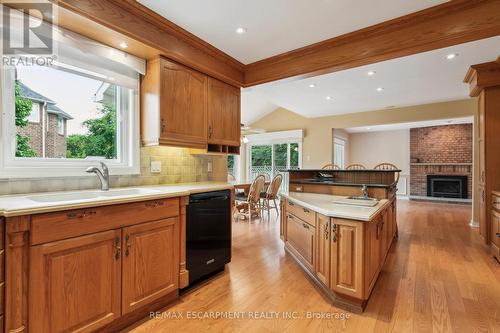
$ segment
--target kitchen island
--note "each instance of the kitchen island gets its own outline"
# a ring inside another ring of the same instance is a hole
[[[324,170],[290,170],[289,192],[281,194],[281,212],[280,235],[285,244],[285,249],[297,262],[331,301],[335,305],[350,311],[357,312],[363,311],[373,289],[393,240],[397,237],[395,172],[379,174],[379,170],[364,170],[364,174],[356,170],[354,175],[351,171],[336,170],[331,172],[343,175],[334,177],[310,177],[319,173],[325,176]],[[357,204],[364,185],[366,191],[365,196],[373,200],[363,200]]]

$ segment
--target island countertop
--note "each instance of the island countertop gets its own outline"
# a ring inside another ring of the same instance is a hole
[[[280,195],[290,201],[326,216],[332,217],[364,221],[370,221],[381,211],[382,211],[389,202],[387,199],[382,199],[373,207],[360,206],[345,204],[335,203],[332,201],[347,198],[344,196],[340,196],[324,194],[310,193],[291,192],[289,193],[283,193]]]
[[[65,210],[109,205],[174,197],[186,196],[195,193],[199,193],[229,189],[233,188],[233,184],[221,182],[200,182],[198,183],[189,183],[170,185],[162,185],[113,188],[106,192],[98,190],[70,191],[20,194],[14,195],[0,196],[0,216],[9,217]]]

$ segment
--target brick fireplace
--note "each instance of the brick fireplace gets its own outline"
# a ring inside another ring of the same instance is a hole
[[[440,198],[471,199],[472,195],[472,163],[473,157],[472,124],[457,124],[450,125],[416,128],[410,129],[410,197],[417,198],[426,197],[430,199],[436,197]]]

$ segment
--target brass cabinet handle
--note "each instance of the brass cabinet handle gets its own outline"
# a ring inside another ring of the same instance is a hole
[[[332,224],[332,241],[335,242],[337,241],[337,224]]]
[[[288,200],[288,204],[291,206],[294,206],[294,203],[289,201]]]
[[[328,240],[329,236],[329,222],[327,222],[324,228],[324,239],[327,240]]]
[[[162,117],[161,122],[161,133],[164,133],[165,131],[165,126],[166,128],[165,121]]]
[[[126,246],[125,255],[126,256],[128,257],[130,253],[131,244],[130,243],[130,236],[127,234],[125,238],[126,242]]]
[[[302,224],[305,229],[309,229],[309,225],[305,224],[307,223],[302,223]]]
[[[78,218],[78,219],[97,214],[97,211],[95,210],[82,210],[84,211],[72,212],[67,213],[67,218],[70,219],[74,219]]]
[[[211,138],[212,138],[213,130],[212,131],[212,126],[209,126],[208,133],[208,137]]]
[[[304,208],[303,207],[303,211],[306,213],[310,213],[310,211],[308,209]]]
[[[160,200],[156,200],[154,201],[146,202],[145,205],[147,207],[152,207],[154,208],[159,206],[163,206],[164,204],[164,202]]]
[[[115,260],[119,260],[120,259],[121,247],[120,243],[121,241],[120,237],[116,237],[115,240]]]
[[[499,238],[500,238],[500,233],[496,233],[496,237]]]
[[[294,219],[294,216],[292,215],[288,215],[289,220],[290,219]]]

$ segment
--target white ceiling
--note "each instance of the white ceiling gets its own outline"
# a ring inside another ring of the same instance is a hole
[[[500,36],[491,38],[382,62],[370,65],[305,79],[285,82],[276,82],[250,88],[242,99],[242,105],[245,105],[247,98],[253,98],[252,94],[258,94],[265,102],[282,107],[306,117],[315,117],[360,112],[462,99],[468,98],[469,91],[468,86],[462,82],[470,65],[495,60],[500,53]],[[265,115],[268,111],[260,108],[243,106],[242,120],[249,124]],[[455,59],[447,60],[446,56],[451,53],[459,53]],[[371,69],[377,72],[372,76],[366,75]],[[375,91],[379,87],[385,88],[382,92]],[[316,88],[309,88],[309,84],[315,84]],[[327,100],[325,96],[331,96],[332,100]]]
[[[363,28],[446,2],[444,0],[338,0],[198,0],[137,0],[142,4],[245,64],[253,62]],[[240,35],[234,33],[238,27],[246,27],[247,33]]]
[[[435,126],[454,125],[459,124],[466,124],[474,122],[472,117],[465,117],[463,118],[457,118],[441,120],[423,121],[407,123],[386,124],[382,125],[348,128],[344,130],[349,133],[379,132],[382,131],[407,130],[406,129],[426,127]]]

